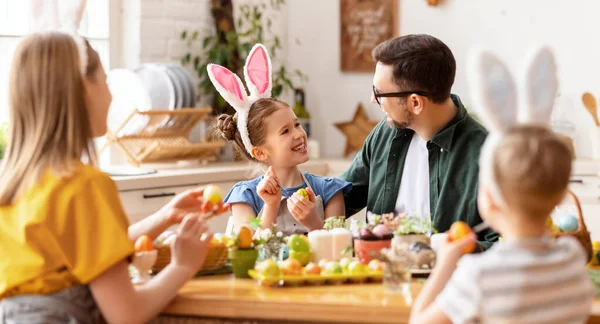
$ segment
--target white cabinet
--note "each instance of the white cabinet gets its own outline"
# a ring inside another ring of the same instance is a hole
[[[185,186],[156,188],[140,190],[126,191],[120,192],[121,201],[131,224],[135,223],[159,210],[163,206],[169,202],[174,196],[184,191],[208,184],[209,183],[200,183],[194,186],[189,185]],[[208,221],[211,231],[216,232],[224,232],[230,214],[228,213],[213,218]],[[236,182],[218,182],[214,184],[221,188],[225,196]]]

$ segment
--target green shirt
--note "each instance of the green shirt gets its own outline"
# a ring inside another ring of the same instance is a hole
[[[458,96],[451,95],[452,100],[458,109],[457,113],[450,122],[435,134],[427,144],[429,163],[430,211],[435,229],[440,232],[446,232],[455,221],[462,220],[472,226],[482,223],[477,206],[478,175],[480,151],[488,132],[468,114]],[[414,131],[389,127],[384,119],[375,127],[366,140],[362,149],[356,156],[348,170],[342,174],[341,178],[354,184],[352,190],[345,195],[346,215],[351,216],[364,208],[376,214],[390,213],[394,211],[406,158]],[[498,238],[498,234],[490,230],[479,232],[478,238],[483,249],[489,248]]]

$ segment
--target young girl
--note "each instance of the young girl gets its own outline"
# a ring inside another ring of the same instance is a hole
[[[595,293],[586,269],[587,257],[580,243],[570,235],[555,239],[546,233],[546,221],[554,209],[563,199],[568,189],[572,166],[572,156],[565,142],[544,125],[549,121],[557,88],[555,59],[550,51],[545,48],[539,51],[527,69],[525,78],[526,90],[525,110],[516,110],[516,89],[503,64],[492,53],[485,53],[472,61],[470,79],[475,107],[482,109],[478,113],[491,131],[482,151],[478,199],[478,205],[482,218],[503,237],[503,241],[495,245],[484,253],[462,256],[464,248],[475,243],[475,234],[444,245],[438,250],[436,266],[413,306],[410,323],[586,323]],[[525,124],[517,124],[518,115]]]
[[[248,160],[260,163],[266,171],[265,175],[255,179],[236,184],[225,199],[232,207],[234,229],[249,222],[249,217],[261,217],[262,227],[270,227],[275,224],[284,234],[303,233],[322,228],[325,218],[333,216],[341,216],[345,215],[343,193],[350,190],[351,184],[340,179],[319,177],[299,171],[298,165],[308,161],[307,136],[291,108],[284,102],[271,98],[271,66],[270,59],[263,45],[257,43],[249,54],[244,69],[245,80],[250,92],[249,99],[241,80],[226,68],[216,65],[207,66],[210,79],[224,99],[238,112],[234,115],[221,115],[218,119],[218,127],[223,137],[232,142],[234,148]],[[296,191],[305,187],[308,197],[303,196]]]
[[[92,139],[105,134],[107,114],[111,98],[106,82],[106,77],[98,55],[82,37],[62,32],[44,32],[25,37],[14,56],[10,78],[10,110],[9,141],[0,176],[0,295],[0,323],[96,323],[101,315],[110,323],[139,323],[148,321],[167,305],[182,285],[194,275],[204,260],[211,235],[200,238],[207,228],[192,212],[200,209],[199,196],[203,190],[190,191],[179,196],[155,214],[128,229],[128,222],[120,202],[117,188],[110,178],[92,166],[96,158]],[[134,252],[132,241],[144,234],[154,237],[171,225],[182,221],[172,248],[172,263],[144,286],[132,286],[128,272],[128,259]]]

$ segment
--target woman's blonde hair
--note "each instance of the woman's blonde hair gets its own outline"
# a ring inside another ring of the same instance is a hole
[[[7,147],[1,169],[0,180],[0,205],[10,204],[17,200],[26,190],[36,183],[48,168],[62,176],[70,174],[82,159],[95,166],[96,156],[86,103],[83,76],[92,79],[101,65],[98,55],[86,41],[88,64],[84,74],[80,70],[78,49],[73,38],[67,34],[56,32],[48,32],[30,35],[22,41],[16,51],[12,62],[9,86],[9,101],[10,115]]]

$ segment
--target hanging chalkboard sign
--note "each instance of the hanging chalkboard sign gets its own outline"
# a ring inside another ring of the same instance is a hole
[[[394,37],[398,34],[397,21],[398,9],[397,4],[397,0],[340,0],[341,38],[341,70],[344,72],[373,72],[375,65],[372,59],[371,54],[372,49],[378,44]]]

